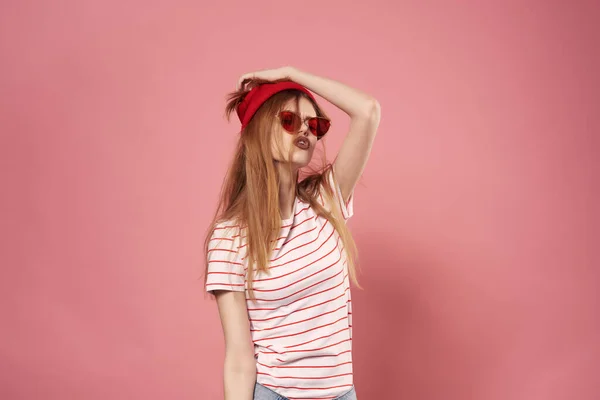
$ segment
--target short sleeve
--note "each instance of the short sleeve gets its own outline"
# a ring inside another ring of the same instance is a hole
[[[217,225],[210,239],[207,253],[208,271],[207,269],[206,290],[209,292],[217,290],[236,291],[245,291],[245,271],[240,254],[239,248],[240,244],[240,230],[238,226],[223,223]]]
[[[353,211],[354,195],[353,191],[350,195],[347,201],[344,202],[340,187],[335,178],[333,167],[328,171],[326,173],[326,181],[329,185],[334,195],[334,199],[338,204],[341,210],[343,216],[346,221],[353,216],[354,212]]]

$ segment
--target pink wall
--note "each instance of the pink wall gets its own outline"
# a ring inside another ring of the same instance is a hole
[[[0,108],[2,207],[2,278],[0,282],[0,399],[221,399],[222,337],[215,303],[202,297],[202,240],[238,129],[222,120],[225,93],[233,88],[238,75],[251,70],[288,64],[350,83],[376,95],[384,109],[380,133],[362,184],[356,191],[355,216],[351,223],[361,252],[364,291],[355,290],[355,373],[359,398],[527,400],[600,399],[599,220],[598,29],[599,7],[591,2],[476,2],[452,6],[448,3],[371,1],[353,5],[345,1],[306,1],[290,11],[275,1],[227,2],[207,7],[200,1],[119,1],[3,2],[0,8]],[[327,106],[337,123],[328,141],[329,154],[335,154],[348,123],[341,113]]]

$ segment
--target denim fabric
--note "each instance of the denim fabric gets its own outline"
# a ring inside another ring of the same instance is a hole
[[[282,396],[270,389],[256,382],[254,393],[254,400],[288,400],[287,398]],[[352,389],[347,392],[333,400],[357,400],[356,393],[353,386]]]

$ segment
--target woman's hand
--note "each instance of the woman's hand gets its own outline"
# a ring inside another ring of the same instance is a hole
[[[267,69],[249,73],[244,74],[239,78],[236,89],[238,90],[243,88],[246,83],[253,79],[262,79],[268,81],[276,81],[282,79],[291,79],[291,75],[293,74],[294,68],[289,66],[272,69]]]

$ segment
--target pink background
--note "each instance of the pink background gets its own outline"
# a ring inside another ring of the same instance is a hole
[[[359,399],[591,400],[600,398],[599,215],[599,6],[591,1],[464,2],[368,1],[360,4],[343,1],[230,1],[208,6],[198,1],[4,1],[0,7],[0,89],[2,265],[0,315],[0,399],[222,399],[223,340],[215,303],[202,294],[202,242],[239,126],[223,120],[224,96],[243,72],[289,64],[357,86],[379,98],[384,114],[372,157],[356,195],[352,228],[360,249],[364,291],[355,290],[355,378]],[[326,104],[336,124],[327,142],[330,156],[336,153],[348,123],[344,115]]]

